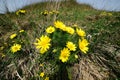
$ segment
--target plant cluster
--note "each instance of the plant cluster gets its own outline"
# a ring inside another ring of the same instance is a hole
[[[9,55],[10,58],[10,55],[18,57],[16,56],[21,55],[25,56],[23,55],[27,53],[26,49],[27,50],[26,44],[27,45],[31,44],[29,43],[27,34],[24,30],[20,30],[20,31],[10,34],[10,35],[7,40],[7,42],[5,42],[4,41],[3,46],[0,47],[0,49],[2,53],[2,57],[5,57],[5,55]]]
[[[41,15],[47,16],[48,15],[54,15],[52,14],[58,15],[59,13],[59,11],[53,10],[52,11],[44,10],[45,11],[41,12]]]
[[[38,38],[36,38],[36,40],[34,44],[36,48],[42,57],[40,58],[45,58],[42,60],[47,60],[59,62],[66,63],[73,63],[78,59],[80,54],[82,53],[85,54],[87,53],[89,48],[88,47],[89,43],[86,38],[86,34],[84,30],[80,28],[75,28],[67,26],[62,22],[60,21],[55,21],[54,24],[54,26],[50,26],[44,31],[47,31]]]
[[[106,11],[102,12],[101,11],[100,16],[110,16],[108,17],[113,16],[113,14],[109,12],[104,12]]]

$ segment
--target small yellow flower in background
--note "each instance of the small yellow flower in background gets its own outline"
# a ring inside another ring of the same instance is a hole
[[[16,13],[16,15],[23,14],[27,13],[26,12],[26,10],[18,10]]]
[[[16,37],[18,35],[15,33],[11,35],[10,34],[10,39],[12,39]]]
[[[46,10],[40,13],[43,15],[46,16],[50,13]]]
[[[78,55],[75,55],[75,58],[78,59]]]
[[[84,31],[81,29],[76,29],[77,34],[82,37],[85,37],[86,35],[85,31]]]
[[[66,27],[66,31],[71,34],[74,34],[75,30],[71,27]]]
[[[39,38],[41,39],[36,39],[36,41],[38,42],[34,43],[37,49],[40,49],[40,53],[42,54],[46,52],[50,47],[51,44],[50,43],[51,39],[47,36],[45,35],[46,36],[43,35]]]
[[[18,10],[22,13],[26,13],[26,10]]]
[[[55,28],[51,26],[47,28],[46,31],[48,33],[53,33],[55,30]]]
[[[66,25],[60,21],[55,21],[54,24],[55,27],[60,29],[64,31],[66,31]]]
[[[86,39],[80,40],[79,38],[79,49],[84,53],[86,53],[87,52],[89,48],[87,47],[89,43],[88,42]]]
[[[46,77],[45,80],[49,80],[49,77]]]
[[[65,49],[61,50],[61,53],[59,58],[63,63],[68,61],[68,59],[70,55],[70,50],[69,52],[68,48],[63,48]]]
[[[20,51],[21,47],[21,45],[19,44],[14,44],[11,48],[11,52],[16,53],[14,52]]]
[[[108,12],[109,13],[105,12],[103,12],[99,15],[102,16],[112,16],[112,13]]]
[[[23,30],[18,31],[21,33],[25,31]]]
[[[40,77],[44,77],[44,72],[41,72],[40,75]]]
[[[75,51],[76,49],[75,43],[74,45],[73,42],[68,41],[66,45],[67,48],[71,51]]]

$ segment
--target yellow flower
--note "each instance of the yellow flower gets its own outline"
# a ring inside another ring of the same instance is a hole
[[[10,35],[10,39],[12,39],[16,37],[18,35],[14,33],[15,34]]]
[[[36,39],[37,41],[38,42],[34,43],[37,49],[40,49],[40,53],[42,54],[46,52],[50,47],[51,44],[50,43],[51,40],[48,36],[44,35],[46,36],[43,35],[39,38],[41,39]]]
[[[78,59],[78,55],[75,55],[75,58]]]
[[[40,13],[43,15],[46,16],[50,13],[46,10]]]
[[[26,10],[18,10],[22,13],[26,13]]]
[[[45,80],[49,80],[49,77],[46,77]]]
[[[19,15],[20,13],[25,14],[26,12],[26,10],[18,10],[16,13],[16,15]]]
[[[53,33],[55,30],[55,28],[51,26],[47,28],[46,31],[48,33]]]
[[[67,48],[71,51],[75,51],[76,49],[75,43],[74,45],[73,42],[68,41],[66,45]]]
[[[66,31],[71,34],[75,34],[73,33],[75,32],[73,28],[69,27],[66,27]]]
[[[44,77],[44,72],[41,72],[40,75],[40,77]]]
[[[86,33],[81,29],[76,29],[77,34],[82,37],[86,36]]]
[[[86,39],[80,40],[79,38],[79,49],[84,53],[86,53],[87,52],[89,48],[87,47],[89,43],[88,42]]]
[[[16,53],[14,52],[20,51],[21,47],[21,45],[19,44],[14,44],[11,48],[11,52]]]
[[[63,63],[66,62],[67,62],[68,58],[70,55],[70,50],[69,52],[68,48],[63,48],[65,49],[61,50],[61,53],[59,58]]]
[[[61,30],[66,31],[66,27],[65,24],[60,21],[55,21],[57,22],[54,22],[55,27],[61,29]]]
[[[18,31],[21,33],[25,31],[23,30]]]

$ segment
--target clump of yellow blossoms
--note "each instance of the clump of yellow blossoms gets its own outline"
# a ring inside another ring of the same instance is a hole
[[[104,12],[106,11],[102,12],[101,11],[100,16],[113,16],[113,14],[109,12]]]
[[[25,14],[26,12],[26,10],[21,10],[23,9],[19,10],[16,12],[16,15]]]
[[[41,15],[47,16],[48,15],[54,15],[52,14],[58,15],[59,13],[59,11],[53,10],[52,11],[44,10],[45,11],[41,12]]]
[[[37,37],[35,44],[34,42],[36,49],[40,50],[40,51],[41,54],[45,54],[45,55],[46,60],[50,59],[53,60],[57,60],[58,62],[60,61],[64,63],[68,62],[71,63],[75,61],[79,58],[79,53],[85,53],[85,54],[88,52],[89,48],[89,43],[86,38],[86,34],[84,30],[82,28],[78,28],[74,27],[66,26],[63,22],[59,21],[55,21],[53,26],[49,26],[45,31],[46,31],[46,35],[42,35],[39,39]],[[43,55],[41,55],[43,56],[45,56]]]
[[[15,53],[16,52],[21,50],[21,45],[19,44],[14,44],[11,48],[11,52]]]

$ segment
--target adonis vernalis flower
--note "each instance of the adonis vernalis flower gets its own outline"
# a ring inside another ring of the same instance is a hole
[[[82,29],[76,29],[77,34],[82,37],[86,36],[85,30],[84,32]]]
[[[55,21],[54,23],[55,27],[60,29],[64,31],[66,31],[66,27],[65,24],[60,21]]]
[[[18,31],[21,33],[25,31],[23,30]]]
[[[18,10],[16,13],[16,15],[23,14],[27,13],[26,12],[26,10]]]
[[[59,59],[64,63],[65,61],[66,63],[70,55],[70,50],[69,52],[68,48],[63,48],[65,49],[61,50],[61,53]]]
[[[49,77],[46,77],[45,80],[49,80]]]
[[[51,26],[47,28],[46,31],[48,33],[53,33],[55,30],[55,28]]]
[[[87,47],[89,43],[88,42],[86,39],[80,40],[79,38],[79,49],[84,53],[86,53],[87,52],[89,48]]]
[[[74,34],[75,30],[71,27],[66,27],[66,31],[71,34]]]
[[[14,52],[20,51],[21,47],[21,45],[19,44],[14,44],[11,48],[11,52],[16,53]]]
[[[74,45],[73,42],[68,41],[66,45],[67,48],[71,51],[75,51],[76,49],[75,43]]]
[[[40,77],[44,77],[45,73],[44,75],[44,72],[41,72],[40,75]]]
[[[34,43],[37,49],[40,49],[40,53],[42,54],[46,52],[50,47],[51,44],[50,43],[51,39],[47,36],[45,35],[46,36],[43,35],[39,38],[41,39],[36,39],[36,41],[38,42]]]
[[[10,39],[12,39],[16,37],[18,35],[15,33],[11,35],[10,34]]]

